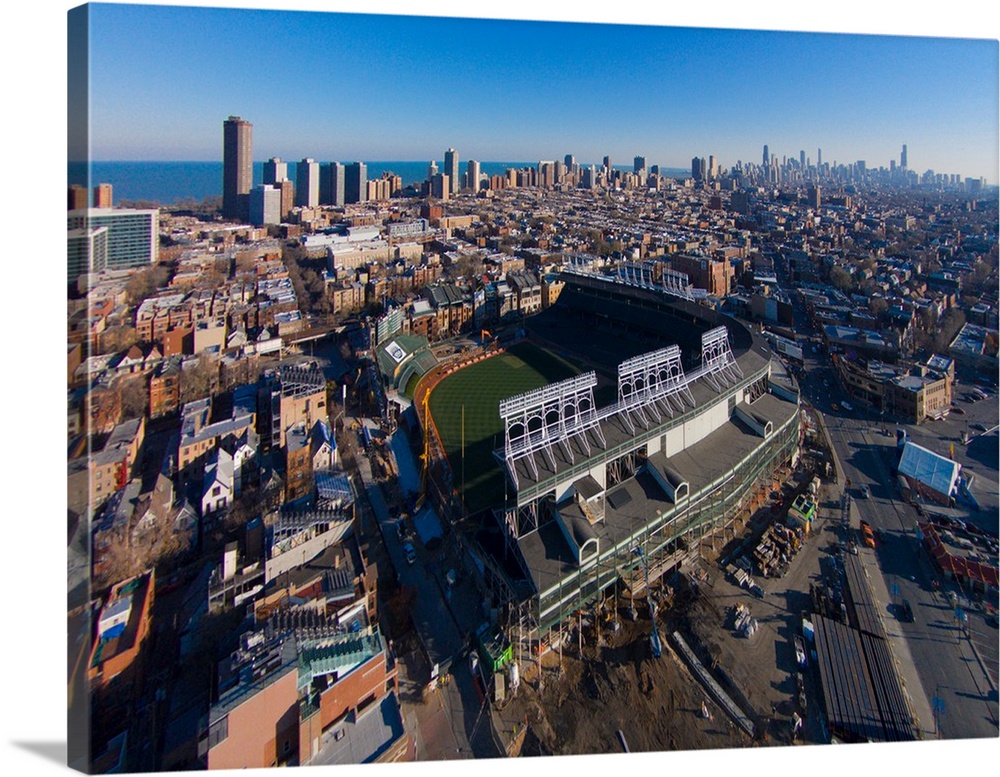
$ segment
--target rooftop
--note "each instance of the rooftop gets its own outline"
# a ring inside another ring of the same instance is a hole
[[[689,493],[692,498],[760,447],[765,441],[735,416],[701,441],[670,457],[654,456],[634,476],[606,491],[604,520],[592,523],[579,506],[574,503],[559,506],[559,514],[569,524],[567,528],[582,542],[595,538],[606,548],[614,547],[641,533],[660,516],[673,512],[676,505],[649,467],[668,468],[689,484]],[[536,531],[521,537],[518,544],[537,590],[543,592],[577,568],[577,560],[556,521],[550,521]],[[755,414],[770,421],[776,430],[798,412],[797,404],[767,393],[751,405]]]
[[[350,764],[369,763],[375,761],[405,734],[399,703],[394,693],[389,693],[379,702],[359,714],[352,713],[340,724],[334,726],[323,735],[320,751],[309,761],[310,765]]]

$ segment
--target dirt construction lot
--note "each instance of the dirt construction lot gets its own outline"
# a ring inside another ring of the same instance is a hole
[[[728,579],[717,563],[702,561],[687,576],[671,578],[672,597],[663,582],[653,584],[654,598],[662,603],[656,621],[663,639],[662,656],[653,659],[649,644],[650,622],[645,598],[636,599],[637,620],[632,621],[627,605],[619,608],[619,630],[612,632],[610,612],[598,638],[593,626],[584,625],[582,658],[576,629],[563,644],[562,657],[554,650],[543,656],[541,690],[537,662],[525,666],[520,691],[501,711],[505,740],[526,727],[522,755],[615,753],[623,751],[622,736],[631,752],[792,745],[791,720],[796,711],[805,721],[796,743],[826,742],[810,668],[803,673],[804,700],[800,695],[793,635],[801,633],[801,613],[809,607],[809,585],[820,578],[822,558],[830,554],[835,537],[834,505],[823,501],[813,532],[781,578],[757,580],[766,594],[760,599]],[[675,630],[679,631],[714,677],[755,724],[753,738],[739,729],[713,700],[666,637]],[[748,607],[760,626],[750,638],[738,634],[733,625],[733,610],[738,602]],[[704,702],[711,718],[703,716]],[[766,510],[757,517],[766,521]]]

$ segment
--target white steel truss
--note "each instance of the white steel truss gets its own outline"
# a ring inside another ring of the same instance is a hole
[[[658,408],[663,407],[672,418],[675,409],[682,411],[688,403],[694,408],[695,403],[688,386],[681,359],[680,346],[673,345],[634,357],[619,364],[618,373],[618,395],[619,407],[624,411],[622,417],[634,433],[635,427],[631,418],[632,413],[637,414],[648,428],[649,424],[645,410],[657,416],[658,420],[662,417]],[[657,400],[662,400],[661,404],[657,404]]]
[[[515,464],[518,459],[525,459],[534,476],[539,477],[533,454],[543,452],[552,468],[556,469],[553,447],[560,446],[570,462],[575,462],[570,441],[576,437],[590,455],[591,448],[585,432],[593,429],[602,445],[606,445],[599,423],[599,418],[593,396],[593,389],[597,382],[595,373],[591,371],[572,378],[545,386],[504,400],[500,403],[499,413],[505,424],[504,457],[516,487],[517,483]]]
[[[728,336],[728,329],[724,326],[720,326],[706,332],[702,336],[702,361],[701,372],[712,387],[719,392],[723,392],[723,387],[736,382],[743,375],[732,354]]]
[[[654,262],[640,262],[624,261],[619,264],[616,273],[615,278],[626,285],[669,294],[690,300],[694,298],[688,276],[684,273],[664,268],[658,281],[654,279]]]

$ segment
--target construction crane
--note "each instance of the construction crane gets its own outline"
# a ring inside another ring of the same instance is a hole
[[[633,552],[639,557],[643,571],[649,609],[652,624],[651,628],[650,641],[651,653],[654,658],[660,657],[662,650],[660,638],[656,625],[655,616],[655,608],[649,583],[647,564],[641,547],[637,546]]]

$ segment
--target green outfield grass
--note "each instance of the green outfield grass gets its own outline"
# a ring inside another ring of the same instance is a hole
[[[504,494],[504,478],[501,468],[492,455],[493,449],[503,446],[503,428],[498,409],[501,400],[578,374],[582,371],[555,354],[530,343],[520,343],[503,354],[465,368],[444,379],[431,393],[429,406],[453,470],[454,482],[471,513],[502,502]],[[464,410],[464,489],[463,484],[463,406]]]

